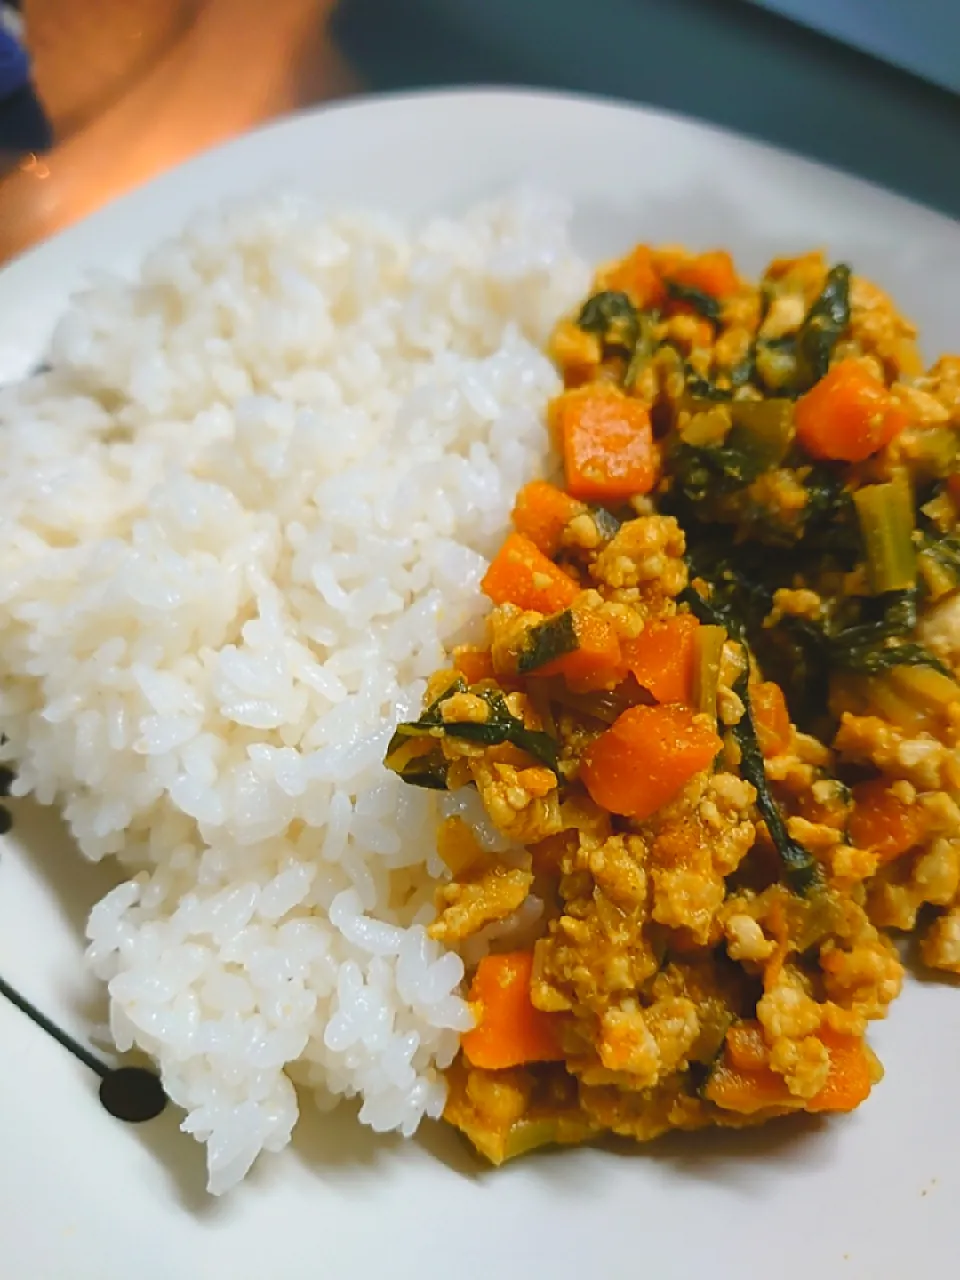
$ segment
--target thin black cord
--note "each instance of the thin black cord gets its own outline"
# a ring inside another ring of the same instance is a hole
[[[113,1070],[104,1063],[71,1036],[56,1025],[0,976],[0,994],[71,1053],[81,1062],[104,1080]]]

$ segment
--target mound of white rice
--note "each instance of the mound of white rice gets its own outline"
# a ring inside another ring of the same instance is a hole
[[[470,1018],[459,992],[462,961],[426,938],[436,866],[431,796],[403,787],[380,764],[394,722],[417,711],[427,674],[442,662],[443,648],[476,628],[485,559],[503,532],[517,487],[544,466],[543,407],[557,380],[540,347],[554,319],[586,286],[586,271],[568,246],[565,211],[526,195],[409,232],[378,215],[325,217],[308,201],[291,198],[203,218],[145,260],[138,283],[99,278],[58,326],[47,372],[0,393],[0,731],[8,738],[0,753],[20,771],[16,791],[61,806],[86,857],[118,856],[131,877],[92,910],[88,960],[109,985],[112,1034],[120,1051],[138,1044],[158,1061],[169,1096],[188,1112],[183,1127],[207,1144],[210,1190],[219,1194],[243,1176],[259,1152],[285,1146],[298,1113],[293,1080],[312,1089],[321,1103],[361,1094],[364,1123],[409,1134],[445,1102],[442,1075]]]

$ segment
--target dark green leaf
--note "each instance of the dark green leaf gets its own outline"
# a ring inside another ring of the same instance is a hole
[[[915,538],[920,566],[926,564],[935,571],[935,580],[938,584],[937,589],[934,593],[934,599],[960,585],[960,539],[953,536],[941,536],[936,532],[926,531],[919,534]],[[921,573],[921,587],[926,593],[928,588]]]
[[[436,790],[446,789],[448,766],[439,741],[440,733],[435,727],[423,727],[418,724],[400,724],[393,734],[384,757],[384,765],[408,784]],[[431,737],[435,740],[431,744],[424,741]]]
[[[744,714],[732,730],[741,754],[740,775],[755,788],[757,795],[756,804],[783,863],[786,882],[794,892],[803,895],[822,885],[822,871],[813,855],[789,835],[782,813],[773,793],[766,775],[764,762],[753,719],[748,687],[748,676],[745,670],[734,685],[734,691],[742,701],[745,709]]]
[[[606,347],[618,349],[632,354],[636,348],[640,334],[640,324],[637,310],[625,293],[617,291],[603,291],[589,297],[581,309],[576,323],[583,331],[598,334]]]
[[[405,765],[396,771],[405,783],[426,789],[439,790],[447,790],[448,763],[440,752],[422,756],[415,756]]]
[[[810,468],[803,481],[806,497],[799,530],[808,559],[815,565],[818,557],[830,555],[847,569],[852,569],[861,558],[862,544],[856,510],[842,473],[826,464],[818,464]]]
[[[748,686],[748,674],[745,669],[733,687],[745,707],[744,715],[732,731],[741,753],[740,774],[753,785],[757,793],[757,806],[783,862],[787,881],[796,893],[805,893],[822,882],[820,868],[813,856],[789,835],[780,809],[768,782],[753,718]],[[702,623],[715,626],[724,626],[732,637],[742,639],[745,628],[728,604],[713,599],[707,600],[692,588],[687,588],[678,597],[679,601],[687,604]]]
[[[795,355],[797,343],[797,334],[791,333],[775,337],[758,339],[758,347],[767,349],[785,351]]]
[[[946,676],[951,677],[950,670],[923,646],[917,643],[905,643],[887,646],[853,646],[848,643],[840,644],[844,637],[842,633],[830,646],[830,660],[832,668],[858,674],[871,675],[890,670],[899,666],[927,666]]]
[[[928,666],[947,676],[952,673],[921,644],[903,639],[914,632],[917,622],[916,590],[905,590],[886,594],[861,603],[861,613],[872,609],[874,616],[824,636],[827,659],[831,669],[866,675],[876,674],[900,666]]]
[[[500,690],[477,686],[471,691],[487,703],[489,716],[485,722],[445,722],[442,715],[442,704],[455,694],[467,691],[464,681],[458,678],[416,721],[399,725],[388,746],[384,761],[386,766],[414,785],[440,787],[438,768],[442,753],[413,753],[405,750],[413,739],[448,737],[485,746],[494,746],[509,742],[529,754],[556,773],[558,768],[558,749],[556,741],[546,733],[527,729],[519,718],[512,715]]]
[[[474,691],[487,702],[490,709],[490,717],[485,725],[472,725],[468,723],[446,725],[446,730],[451,736],[488,745],[498,745],[509,742],[533,756],[555,772],[558,767],[558,749],[556,741],[548,734],[527,729],[521,720],[511,714],[500,689]]]
[[[764,471],[764,459],[746,434],[735,435],[731,432],[723,444],[710,447],[689,445],[678,439],[672,446],[669,453],[669,469],[684,496],[692,503],[696,504],[746,486],[753,482]]]
[[[808,311],[797,335],[797,361],[795,391],[799,395],[809,389],[826,374],[834,348],[850,324],[850,267],[839,263],[828,272],[823,289]]]
[[[722,305],[715,297],[697,288],[672,281],[666,281],[666,288],[668,295],[676,301],[683,302],[690,306],[700,315],[715,324],[719,323],[722,316]]]
[[[564,655],[575,651],[579,646],[574,614],[568,609],[532,628],[527,634],[524,648],[519,657],[518,666],[520,673],[529,673]]]
[[[685,371],[687,395],[695,401],[699,400],[714,403],[728,402],[732,399],[733,393],[732,389],[718,386],[713,382],[693,372],[687,365]]]

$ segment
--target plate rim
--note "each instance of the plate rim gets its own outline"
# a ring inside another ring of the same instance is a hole
[[[638,102],[615,95],[490,83],[473,86],[452,85],[401,90],[373,91],[308,105],[282,114],[224,140],[218,141],[137,183],[41,241],[21,251],[0,266],[0,279],[29,265],[52,248],[70,240],[75,232],[106,214],[162,190],[208,164],[212,158],[243,151],[256,141],[297,130],[322,120],[376,113],[385,107],[443,105],[452,101],[484,108],[528,105],[595,109],[640,117],[673,128],[705,134],[749,148],[756,154],[786,159],[806,170],[831,175],[852,189],[857,189],[934,220],[942,226],[960,229],[960,220],[882,184],[746,133],[682,112]]]

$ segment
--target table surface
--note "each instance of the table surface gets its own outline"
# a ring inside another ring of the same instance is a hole
[[[196,153],[271,118],[298,107],[346,95],[361,86],[331,45],[326,26],[334,0],[203,0],[181,3],[169,0],[27,0],[24,17],[39,92],[53,118],[59,141],[50,153],[25,157],[0,180],[0,263],[7,260],[96,209],[114,197]]]

